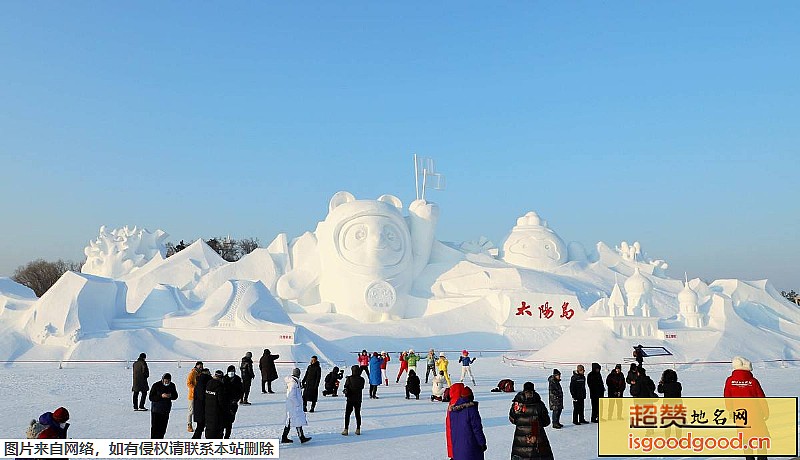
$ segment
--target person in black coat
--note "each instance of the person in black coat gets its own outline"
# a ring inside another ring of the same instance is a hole
[[[301,383],[303,388],[303,409],[305,413],[307,410],[307,403],[311,401],[311,407],[310,412],[314,412],[318,397],[319,386],[321,379],[321,367],[316,356],[312,356]]]
[[[223,380],[223,391],[226,399],[227,409],[224,413],[224,439],[229,439],[231,434],[232,428],[238,409],[238,404],[243,394],[243,384],[241,379],[235,372],[235,366],[231,365],[227,367],[227,373]]]
[[[646,375],[646,371],[642,366],[637,369],[637,375],[630,387],[630,393],[633,398],[647,398],[658,397],[656,393],[655,394],[656,386],[650,377]]]
[[[151,388],[149,398],[151,402],[151,439],[163,439],[166,432],[170,413],[172,405],[172,401],[178,398],[176,387],[171,381],[171,374],[165,373],[160,380],[154,383]]]
[[[271,387],[271,383],[278,378],[275,362],[279,357],[279,355],[272,355],[269,349],[265,349],[263,354],[259,362],[259,366],[261,374],[261,379],[262,393],[275,393]]]
[[[509,414],[509,421],[516,426],[512,446],[511,459],[553,459],[553,454],[544,428],[550,424],[550,419],[547,408],[536,391],[533,382],[526,382],[523,386],[523,390],[514,397]]]
[[[603,383],[603,379],[601,373],[601,367],[599,363],[592,363],[592,370],[587,377],[587,383],[589,390],[589,394],[591,402],[591,414],[590,421],[593,423],[599,423],[599,399],[603,397],[605,392],[605,387]]]
[[[662,374],[662,376],[657,388],[658,393],[662,393],[665,398],[680,398],[682,393],[682,385],[678,380],[677,373],[671,369],[666,369]]]
[[[611,420],[614,413],[616,413],[617,420],[622,420],[622,399],[626,386],[625,376],[622,373],[622,368],[621,364],[616,364],[615,368],[608,375],[606,379],[606,384],[608,388],[608,397],[613,399],[609,402],[608,409],[607,419]]]
[[[146,353],[141,353],[133,365],[133,383],[132,387],[133,397],[133,406],[135,411],[144,411],[148,410],[144,406],[149,388],[147,380],[149,377],[149,370],[146,361]]]
[[[206,428],[205,426],[206,439],[221,439],[223,436],[223,432],[226,420],[226,414],[229,408],[228,400],[225,396],[223,374],[222,370],[216,370],[213,379],[207,383],[205,391],[205,416]]]
[[[342,435],[347,436],[350,418],[351,413],[355,412],[356,427],[356,435],[360,435],[361,417],[361,409],[363,390],[365,385],[365,381],[361,375],[361,367],[354,364],[351,368],[351,375],[347,377],[343,388],[343,392],[346,398],[345,425]]]
[[[323,396],[330,396],[337,397],[338,395],[339,382],[343,377],[343,371],[338,368],[339,367],[334,367],[332,371],[325,376],[324,385]]]
[[[252,354],[249,350],[242,359],[240,365],[240,369],[243,388],[243,393],[240,401],[242,405],[252,405],[249,401],[249,397],[252,381],[255,377],[252,356]]]
[[[191,439],[201,439],[206,426],[205,419],[205,391],[208,383],[212,378],[208,369],[203,368],[197,378],[193,402],[194,406],[193,416],[194,420],[197,424],[197,426]]]
[[[635,363],[631,363],[630,367],[627,373],[625,381],[627,382],[627,384],[632,386],[634,381],[636,380],[638,373],[638,367]]]
[[[585,369],[583,365],[578,365],[571,378],[570,383],[570,392],[573,402],[573,424],[578,425],[585,423],[589,423],[585,420],[584,413],[584,405],[586,397],[586,384]]]
[[[563,425],[560,422],[560,418],[563,408],[563,390],[561,384],[561,374],[558,369],[554,369],[552,375],[548,378],[549,390],[549,408],[552,410],[553,414],[552,420],[554,429],[561,429]]]
[[[405,388],[406,392],[406,399],[410,399],[410,395],[414,395],[418,401],[421,390],[420,387],[420,380],[413,369],[408,371],[409,372]]]

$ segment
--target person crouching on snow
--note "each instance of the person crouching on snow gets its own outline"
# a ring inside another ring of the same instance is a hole
[[[476,383],[474,377],[472,373],[470,365],[475,362],[475,358],[469,358],[469,354],[467,350],[463,350],[459,362],[461,365],[461,375],[460,382],[463,383],[465,375],[469,374],[474,386]]]
[[[445,390],[447,386],[444,371],[439,371],[439,374],[435,376],[432,380],[432,390],[431,401],[437,400],[438,401],[442,401]]]
[[[284,377],[287,389],[286,396],[286,422],[280,443],[292,443],[293,441],[288,438],[288,434],[293,423],[301,442],[304,443],[312,439],[309,437],[305,437],[303,430],[303,426],[307,426],[306,414],[303,410],[303,401],[300,378],[301,372],[299,368],[294,368],[291,376]]]
[[[420,380],[413,369],[409,370],[409,374],[407,380],[405,388],[406,392],[406,399],[410,399],[410,395],[414,395],[418,401],[421,390],[420,389]]]

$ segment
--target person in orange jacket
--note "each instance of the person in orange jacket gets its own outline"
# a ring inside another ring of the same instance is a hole
[[[194,432],[193,426],[194,406],[193,402],[194,398],[194,391],[197,384],[197,379],[203,368],[203,361],[197,361],[195,365],[189,373],[187,377],[186,385],[187,385],[188,413],[188,423],[187,432]]]

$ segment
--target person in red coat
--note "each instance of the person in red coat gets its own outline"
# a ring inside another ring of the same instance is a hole
[[[69,419],[69,413],[67,409],[63,407],[60,407],[52,412],[47,412],[41,415],[39,419],[39,424],[46,426],[46,428],[38,434],[37,439],[66,439],[69,426],[67,422]]]
[[[406,360],[406,352],[404,351],[399,354],[400,368],[398,374],[397,373],[396,383],[399,383],[400,377],[401,377],[403,373],[408,371],[408,363]]]
[[[724,397],[729,398],[764,398],[765,395],[759,381],[752,375],[752,363],[744,357],[733,357],[732,364],[733,370],[730,376],[726,380],[724,388]],[[769,416],[768,408],[764,402],[760,404],[748,405],[748,418],[752,429],[745,432],[745,436],[768,436],[768,433],[765,421]],[[765,460],[768,458],[764,455],[758,455],[758,460]],[[755,456],[749,455],[746,459],[755,459]]]

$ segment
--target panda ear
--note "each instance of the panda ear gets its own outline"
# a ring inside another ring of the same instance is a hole
[[[378,198],[378,201],[380,201],[388,203],[394,206],[399,210],[402,210],[403,206],[401,200],[398,198],[392,195],[384,194]]]
[[[329,212],[333,211],[337,207],[343,204],[350,202],[355,201],[355,197],[350,193],[346,191],[340,191],[335,193],[331,199],[329,203]]]

